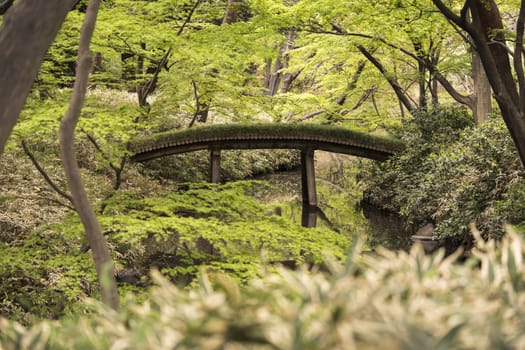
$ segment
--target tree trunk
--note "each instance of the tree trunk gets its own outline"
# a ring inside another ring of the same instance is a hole
[[[228,4],[223,18],[222,24],[230,24],[234,23],[238,21],[238,7],[242,0],[228,0]]]
[[[470,9],[473,16],[473,24],[475,32],[470,34],[476,46],[487,77],[494,92],[494,95],[502,114],[504,120],[516,146],[523,165],[525,166],[525,117],[524,112],[520,108],[520,99],[517,87],[515,82],[503,33],[497,31],[504,29],[500,13],[498,8],[494,0],[476,0]]]
[[[494,0],[473,0],[466,3],[458,16],[440,0],[432,0],[438,9],[451,21],[469,33],[476,48],[489,82],[494,93],[494,97],[500,109],[504,120],[519,154],[523,166],[525,167],[525,113],[519,101],[525,98],[523,89],[519,92],[515,82],[512,68],[510,62],[508,48],[504,40],[503,25],[500,12]],[[519,86],[525,86],[525,79],[522,65],[515,65]],[[522,1],[519,16],[519,22],[525,19],[525,7]],[[516,47],[521,58],[523,42],[517,42]],[[523,27],[518,26],[516,34],[523,35]],[[467,19],[469,10],[472,16],[472,23]]]
[[[277,93],[279,86],[281,82],[281,76],[280,70],[283,66],[282,61],[280,55],[276,58],[269,80],[268,89],[268,93],[266,93],[270,96],[274,96]]]
[[[0,154],[2,154],[8,138],[15,124],[37,74],[43,57],[54,39],[68,12],[75,4],[77,0],[17,0],[7,11],[4,16],[2,25],[0,29],[0,45],[1,49],[0,60]]]
[[[420,59],[417,61],[418,69],[418,75],[417,79],[418,87],[418,104],[419,104],[418,108],[425,110],[427,109],[427,93],[426,84],[427,86],[426,77],[427,66],[425,63],[425,56],[423,52],[422,43],[416,40],[412,40],[416,55]]]
[[[480,126],[487,121],[492,109],[491,96],[491,88],[483,67],[479,56],[476,50],[472,49],[472,73],[474,88],[475,107],[473,111],[475,121],[477,126]]]
[[[281,93],[287,93],[290,89],[293,82],[300,74],[302,70],[290,73],[282,73],[280,70],[288,68],[289,60],[289,56],[288,52],[293,48],[293,44],[297,36],[294,30],[289,29],[285,37],[285,43],[280,46],[278,56],[275,61],[273,68],[271,66],[271,60],[266,60],[266,75],[264,85],[268,90],[267,93],[270,97],[276,95],[282,82]]]
[[[76,210],[83,224],[88,242],[92,252],[100,284],[102,301],[113,309],[117,310],[119,305],[118,294],[114,271],[113,262],[99,223],[87,196],[79,170],[74,147],[74,133],[84,103],[92,61],[89,49],[91,39],[94,29],[100,0],[90,0],[88,6],[81,32],[78,53],[76,77],[69,107],[65,115],[61,120],[59,134],[61,154],[67,180]]]
[[[283,61],[282,68],[288,68],[290,59],[289,51],[293,48],[295,39],[296,40],[297,36],[294,30],[290,29],[287,33],[286,38],[286,42],[285,47],[283,51]],[[293,82],[300,74],[302,70],[297,71],[283,74],[282,81],[281,93],[286,93],[290,91]]]

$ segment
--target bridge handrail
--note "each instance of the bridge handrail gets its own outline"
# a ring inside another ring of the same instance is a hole
[[[396,153],[404,149],[404,142],[391,137],[374,135],[359,131],[337,126],[312,124],[308,123],[253,123],[247,124],[233,123],[231,124],[215,124],[185,129],[178,129],[136,138],[130,142],[129,149],[132,153],[137,154],[170,147],[175,147],[197,143],[215,142],[252,139],[257,140],[273,139],[292,140],[307,140],[315,142],[331,142],[351,146],[391,153]]]

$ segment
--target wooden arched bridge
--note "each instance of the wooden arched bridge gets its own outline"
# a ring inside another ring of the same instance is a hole
[[[254,124],[218,124],[165,132],[151,135],[133,140],[129,147],[134,161],[142,162],[165,156],[206,149],[210,151],[210,182],[220,182],[220,168],[221,150],[238,149],[297,149],[301,151],[302,196],[303,202],[303,226],[314,227],[317,209],[317,199],[315,181],[314,152],[320,150],[357,156],[382,161],[402,150],[404,146],[401,141],[388,137],[374,135],[341,127],[302,123],[298,124],[256,123]]]

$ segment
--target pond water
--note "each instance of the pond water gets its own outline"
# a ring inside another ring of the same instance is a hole
[[[357,183],[356,178],[359,162],[356,158],[342,155],[326,154],[318,158],[316,154],[316,182],[318,198],[317,225],[327,227],[341,234],[360,237],[366,241],[369,248],[373,249],[378,246],[394,249],[408,250],[412,244],[410,237],[411,233],[406,230],[400,218],[371,206],[361,203],[362,190]],[[284,171],[258,176],[257,179],[268,181],[272,186],[272,190],[266,202],[273,204],[283,216],[286,216],[300,225],[302,221],[301,174],[300,170],[294,171]]]

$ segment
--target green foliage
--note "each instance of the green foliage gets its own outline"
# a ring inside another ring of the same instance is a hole
[[[292,266],[303,263],[322,264],[326,253],[342,259],[350,241],[350,237],[325,229],[305,229],[286,218],[269,214],[273,205],[267,206],[254,199],[269,191],[268,186],[260,182],[241,182],[222,185],[194,184],[170,186],[170,192],[156,188],[155,197],[147,196],[148,188],[117,193],[104,202],[99,218],[119,269],[135,269],[145,277],[151,268],[159,268],[170,279],[181,285],[192,284],[201,269],[224,272],[243,282],[249,281],[261,273],[262,263]],[[84,309],[86,304],[78,303],[88,296],[97,297],[97,281],[90,252],[84,250],[86,244],[82,226],[75,215],[67,215],[61,222],[13,237],[4,231],[0,248],[0,286],[4,294],[0,308],[1,315],[28,324],[43,318],[54,318]],[[141,295],[145,290],[132,285],[119,284],[119,293]],[[30,205],[23,214],[39,216],[38,212],[26,212],[35,205],[24,201],[21,205]],[[1,224],[8,223],[4,215]]]
[[[438,238],[453,238],[457,242],[462,242],[468,231],[468,225],[474,221],[485,236],[499,237],[503,234],[502,225],[503,221],[521,225],[525,217],[520,203],[524,199],[522,190],[523,184],[519,160],[515,148],[504,124],[499,118],[493,118],[479,129],[468,125],[472,123],[464,112],[444,110],[434,114],[416,116],[413,122],[403,127],[402,136],[408,146],[405,152],[384,164],[374,166],[374,170],[368,175],[369,185],[366,199],[388,209],[402,214],[409,225],[420,226],[430,221],[435,223],[437,227],[435,233]]]
[[[72,10],[69,14],[66,19],[53,44],[52,44],[45,57],[33,87],[34,92],[41,98],[55,97],[58,88],[72,87],[75,75],[78,41],[83,14],[76,10]]]
[[[154,265],[180,283],[188,283],[202,266],[208,266],[211,270],[227,272],[244,281],[255,276],[262,261],[274,263],[322,263],[325,252],[341,258],[348,244],[349,238],[326,229],[305,229],[282,217],[267,214],[267,209],[247,194],[264,191],[263,184],[256,182],[237,182],[218,186],[209,184],[181,185],[176,192],[157,197],[140,199],[127,194],[116,195],[107,204],[100,221],[110,242],[124,259],[121,263],[147,271]]]
[[[442,251],[428,257],[418,245],[408,253],[382,250],[373,255],[363,255],[358,247],[351,253],[345,266],[332,263],[330,273],[310,272],[305,269],[294,271],[280,269],[275,273],[264,273],[261,279],[253,281],[244,287],[224,275],[206,274],[201,276],[198,287],[188,292],[177,288],[156,272],[152,276],[156,284],[147,300],[141,304],[129,300],[120,315],[95,304],[94,313],[52,323],[47,321],[25,328],[14,322],[0,319],[1,332],[0,338],[5,349],[13,349],[28,344],[44,347],[75,349],[91,348],[108,349],[117,345],[124,348],[243,349],[461,349],[520,348],[525,340],[523,305],[525,286],[523,282],[525,245],[515,232],[511,232],[498,246],[492,241],[485,243],[478,234],[474,256],[465,263],[457,264],[458,254],[445,258]]]
[[[119,100],[118,93],[114,91],[100,90],[94,90],[89,93],[83,110],[79,128],[89,133],[98,132],[106,140],[123,143],[127,142],[137,129],[144,125],[137,122],[142,112],[135,106],[125,99]],[[31,98],[22,112],[19,122],[13,133],[19,139],[25,139],[37,136],[40,139],[49,139],[57,134],[60,120],[66,111],[70,97],[70,91],[64,90],[58,92],[53,99],[40,100],[35,98]]]
[[[65,313],[78,312],[83,306],[77,303],[84,297],[88,296],[97,297],[96,278],[92,258],[89,253],[80,254],[78,250],[78,241],[83,233],[79,231],[77,235],[57,230],[58,226],[51,226],[34,232],[27,236],[25,240],[0,245],[0,288],[3,292],[2,301],[0,305],[0,313],[23,323],[31,323],[43,318],[53,319],[61,316]]]

